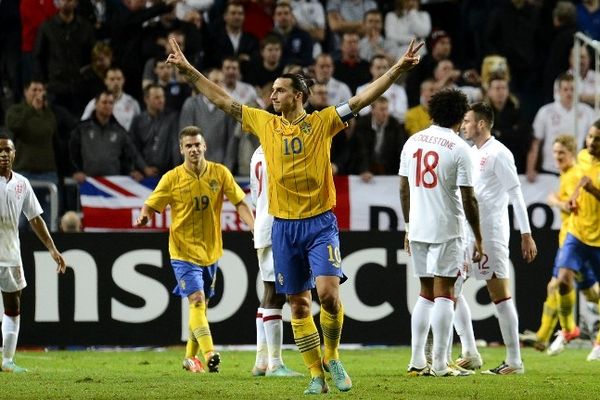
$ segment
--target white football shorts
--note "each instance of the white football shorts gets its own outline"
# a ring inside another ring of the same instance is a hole
[[[463,269],[464,259],[464,247],[462,238],[458,237],[443,243],[429,243],[410,241],[411,257],[415,276],[420,277],[431,277],[435,276],[456,278]]]
[[[471,263],[469,270],[469,276],[473,276],[478,280],[489,280],[495,275],[496,278],[503,279],[507,279],[510,277],[509,258],[509,250],[507,245],[496,241],[482,241],[483,249],[484,253],[479,263]],[[470,242],[468,248],[471,254],[472,254],[474,242]]]
[[[262,248],[257,249],[258,262],[262,280],[268,282],[275,282],[274,264],[273,257],[272,248],[271,246]]]
[[[27,286],[22,266],[6,267],[2,266],[0,269],[0,290],[3,292],[10,293],[15,292],[21,290]]]

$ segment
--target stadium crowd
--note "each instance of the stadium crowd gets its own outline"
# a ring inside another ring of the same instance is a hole
[[[309,102],[309,112],[346,100],[383,74],[406,49],[411,39],[426,39],[427,46],[421,50],[422,61],[405,79],[392,86],[374,106],[363,109],[359,118],[334,140],[331,159],[336,174],[358,174],[366,181],[376,174],[396,174],[400,149],[409,136],[430,124],[427,107],[430,96],[443,88],[459,88],[471,102],[483,100],[492,105],[496,114],[493,135],[513,152],[518,170],[533,181],[539,171],[557,173],[551,154],[552,139],[559,133],[570,133],[574,113],[571,53],[574,31],[582,31],[593,39],[599,39],[600,1],[588,0],[579,2],[523,0],[475,1],[276,0],[152,0],[3,0],[0,4],[0,127],[15,139],[17,150],[15,169],[30,179],[52,182],[62,188],[65,176],[82,182],[87,175],[130,175],[137,179],[160,175],[180,163],[177,134],[182,127],[192,124],[199,126],[207,137],[207,159],[224,164],[236,175],[247,175],[250,158],[259,143],[250,135],[242,135],[239,124],[192,90],[175,68],[164,61],[171,50],[167,37],[174,36],[190,62],[242,103],[273,111],[269,95],[273,80],[283,72],[299,72],[318,81]],[[581,132],[574,132],[579,150],[583,145],[583,136],[596,116],[592,108],[596,93],[590,53],[584,50],[581,60],[582,101],[577,112]],[[60,214],[73,206],[73,201],[63,201]]]

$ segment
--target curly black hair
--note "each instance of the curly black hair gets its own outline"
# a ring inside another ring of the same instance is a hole
[[[442,127],[449,128],[461,123],[465,114],[469,108],[468,101],[466,95],[460,91],[455,89],[445,89],[435,94],[431,99],[429,103],[429,113],[434,124]]]

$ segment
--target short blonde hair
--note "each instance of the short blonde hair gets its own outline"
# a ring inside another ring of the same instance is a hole
[[[577,146],[575,137],[572,135],[564,134],[557,137],[556,137],[553,143],[553,144],[558,143],[564,146],[571,154],[575,155],[576,153]]]

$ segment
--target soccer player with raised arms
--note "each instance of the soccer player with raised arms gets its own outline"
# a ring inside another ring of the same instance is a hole
[[[494,120],[493,109],[485,103],[474,103],[466,114],[462,126],[465,138],[473,141],[472,154],[473,161],[474,189],[480,207],[481,227],[484,239],[483,245],[485,250],[480,261],[472,267],[472,275],[479,280],[485,280],[491,300],[495,304],[502,336],[506,349],[506,359],[497,367],[481,373],[495,375],[520,374],[524,373],[524,367],[521,358],[518,331],[518,314],[509,287],[509,244],[510,230],[508,215],[508,202],[512,202],[515,217],[521,233],[521,244],[522,256],[526,262],[531,263],[537,254],[537,248],[532,236],[526,207],[522,193],[513,155],[508,149],[491,135]],[[475,240],[471,234],[471,243]],[[468,357],[464,353],[461,358]]]
[[[329,371],[336,387],[341,391],[351,390],[352,383],[340,360],[338,351],[343,322],[343,307],[339,297],[339,283],[343,279],[337,222],[332,210],[336,203],[330,157],[330,149],[333,136],[342,130],[348,121],[387,90],[403,73],[419,62],[418,50],[423,46],[412,43],[404,55],[382,76],[370,84],[364,91],[341,104],[307,115],[303,106],[310,93],[310,83],[300,75],[285,74],[274,81],[271,98],[275,111],[282,113],[281,117],[262,110],[241,105],[224,90],[211,82],[188,62],[174,40],[170,38],[173,51],[168,57],[167,62],[174,64],[200,92],[218,107],[241,123],[244,131],[253,133],[258,137],[265,153],[268,175],[269,213],[274,216],[272,242],[277,293],[287,293],[291,308],[294,338],[302,354],[306,366],[310,371],[311,378],[305,394],[317,394],[329,392],[324,376],[325,369]],[[324,338],[325,354],[321,361],[321,340],[311,313],[311,289],[316,287],[321,305],[320,320]]]
[[[169,253],[177,284],[173,292],[181,297],[187,297],[189,304],[189,336],[182,368],[195,373],[204,372],[204,368],[197,355],[200,350],[210,372],[219,372],[220,354],[215,352],[211,333],[206,314],[209,299],[213,296],[218,262],[223,253],[221,226],[221,213],[224,194],[234,204],[241,219],[253,230],[254,220],[251,209],[244,200],[245,194],[235,181],[230,171],[223,165],[208,161],[204,157],[206,150],[206,143],[199,127],[189,126],[182,129],[179,135],[180,151],[184,158],[184,162],[163,175],[154,191],[145,202],[135,225],[144,227],[152,218],[154,213],[161,212],[170,204],[172,221],[169,234]]]

